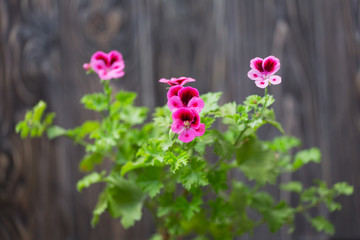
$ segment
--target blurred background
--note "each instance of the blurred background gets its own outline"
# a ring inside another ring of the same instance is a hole
[[[0,0],[0,239],[13,240],[98,240],[137,240],[148,239],[155,231],[150,215],[146,212],[143,220],[127,231],[122,228],[118,220],[114,220],[105,214],[96,228],[92,229],[89,223],[101,186],[97,185],[78,194],[75,183],[84,175],[78,171],[78,163],[83,155],[83,150],[66,139],[50,141],[45,138],[21,140],[14,132],[15,124],[24,117],[25,112],[41,99],[49,103],[49,110],[57,113],[56,124],[69,128],[77,126],[86,119],[95,117],[91,112],[83,109],[79,101],[83,94],[101,90],[100,83],[94,75],[86,76],[82,67],[96,50],[108,51],[115,49],[124,54],[126,77],[111,83],[114,88],[138,92],[137,104],[153,108],[166,103],[166,87],[156,81],[161,78],[188,76],[198,80],[191,85],[198,88],[201,94],[211,91],[224,91],[221,102],[235,101],[240,104],[250,94],[263,94],[247,76],[250,58],[274,55],[280,59],[282,66],[278,74],[283,77],[282,85],[270,87],[270,93],[275,96],[275,111],[287,134],[295,135],[303,141],[303,147],[318,146],[323,152],[323,162],[319,165],[312,164],[293,175],[286,175],[279,181],[300,180],[308,187],[317,177],[323,179],[330,185],[339,181],[346,181],[355,186],[354,196],[337,199],[344,205],[341,211],[329,214],[320,207],[315,213],[327,215],[335,225],[336,233],[331,237],[316,233],[302,216],[296,219],[297,229],[293,235],[288,235],[285,228],[275,234],[269,233],[266,226],[258,228],[253,236],[245,236],[240,239],[273,240],[297,239],[302,240],[353,240],[360,239],[360,23],[360,1],[354,0],[212,0],[155,0],[151,1],[139,0]],[[274,128],[266,128],[261,131],[264,139],[280,134]],[[295,203],[293,196],[273,191],[274,196],[286,198]]]

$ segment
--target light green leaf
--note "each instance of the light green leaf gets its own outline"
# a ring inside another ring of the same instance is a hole
[[[47,136],[49,139],[53,139],[57,137],[67,135],[67,130],[61,127],[57,126],[52,126],[47,129]]]
[[[93,94],[88,94],[83,96],[80,101],[81,101],[82,104],[84,104],[85,108],[99,112],[106,110],[107,110],[108,106],[108,101],[107,96],[102,93],[95,93]]]
[[[222,92],[220,92],[214,93],[210,92],[200,96],[200,98],[202,98],[204,102],[204,107],[199,115],[204,116],[212,111],[214,111],[218,109],[219,108],[218,103],[219,100],[222,94]]]
[[[323,231],[328,234],[333,235],[335,231],[334,226],[328,221],[323,217],[321,215],[310,220],[310,222],[315,229],[320,232],[321,231]]]
[[[303,188],[302,184],[301,182],[293,181],[285,184],[281,184],[280,187],[283,190],[293,192],[301,193]]]
[[[333,187],[337,194],[342,195],[346,195],[348,196],[353,194],[354,188],[354,187],[350,185],[346,182],[341,182],[334,184],[334,187]]]
[[[321,153],[319,149],[317,148],[310,148],[312,149],[304,150],[303,150],[299,152],[295,155],[295,159],[293,165],[293,171],[294,171],[306,164],[310,162],[320,163],[321,159]]]
[[[100,215],[107,209],[108,205],[107,198],[107,193],[105,189],[99,196],[98,201],[94,210],[93,211],[93,216],[91,222],[92,227],[96,227],[94,226],[98,223]]]
[[[100,173],[94,172],[88,175],[87,175],[81,179],[77,182],[77,189],[80,193],[84,188],[88,188],[91,185],[102,181],[104,176],[105,176],[106,172],[107,171],[103,171]]]

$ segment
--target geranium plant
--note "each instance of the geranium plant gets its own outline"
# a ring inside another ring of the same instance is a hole
[[[90,61],[83,66],[88,73],[97,73],[104,88],[103,92],[87,94],[80,100],[85,108],[99,113],[99,117],[72,129],[65,129],[53,124],[54,113],[45,113],[46,103],[41,101],[31,110],[26,113],[25,119],[17,124],[16,131],[24,138],[28,136],[39,137],[46,133],[50,139],[62,136],[68,137],[85,148],[86,154],[80,162],[80,169],[88,174],[77,182],[77,189],[81,191],[97,183],[104,182],[104,188],[94,209],[91,224],[95,226],[103,212],[107,211],[115,218],[120,218],[122,225],[126,228],[133,226],[142,216],[142,209],[147,208],[153,215],[157,230],[151,240],[181,239],[186,236],[192,236],[196,239],[231,239],[246,233],[252,233],[257,226],[267,224],[271,232],[276,232],[284,225],[288,225],[290,232],[294,231],[294,216],[299,213],[318,231],[334,234],[334,227],[324,216],[312,216],[308,210],[323,204],[331,211],[341,210],[341,205],[333,200],[336,196],[352,194],[353,188],[344,182],[337,183],[329,188],[324,181],[316,180],[313,186],[305,189],[301,183],[296,181],[280,184],[278,179],[281,174],[294,172],[310,162],[319,163],[321,158],[318,148],[300,149],[300,139],[285,135],[280,123],[276,121],[274,111],[271,107],[275,100],[266,92],[268,88],[281,83],[281,77],[274,75],[280,68],[280,61],[272,56],[263,59],[255,57],[250,63],[249,78],[255,81],[256,86],[266,89],[264,96],[251,95],[241,104],[230,102],[223,105],[218,104],[221,93],[208,93],[200,95],[198,89],[184,85],[196,81],[187,77],[160,79],[161,83],[169,84],[167,95],[167,105],[156,109],[151,120],[147,120],[148,108],[133,105],[136,93],[123,90],[114,94],[108,80],[123,77],[125,65],[121,54],[115,50],[109,53],[97,52],[92,56]],[[265,189],[268,184],[296,194],[300,200],[298,206],[292,206],[284,200],[276,200]],[[268,123],[279,130],[279,136],[271,140],[261,140],[257,135],[258,129]],[[112,161],[111,170],[102,170],[100,165],[105,161]],[[221,131],[215,127],[221,125]]]

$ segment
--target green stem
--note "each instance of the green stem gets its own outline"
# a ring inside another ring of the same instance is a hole
[[[107,97],[107,110],[109,117],[111,114],[111,99],[112,101],[111,96],[112,90],[109,84],[109,81],[105,80],[102,80],[102,83],[104,87],[104,92]]]
[[[242,130],[237,138],[234,143],[235,147],[237,145],[243,134],[244,134],[248,127],[248,125],[245,125],[244,129]]]

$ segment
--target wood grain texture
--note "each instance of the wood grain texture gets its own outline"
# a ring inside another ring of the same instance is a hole
[[[117,89],[125,88],[139,93],[138,104],[143,104],[151,108],[165,104],[165,89],[156,82],[162,77],[191,76],[198,80],[193,84],[202,93],[210,91],[224,91],[222,102],[233,101],[242,102],[248,94],[263,94],[246,76],[249,66],[249,60],[255,56],[263,57],[273,54],[281,59],[282,67],[280,71],[283,81],[281,85],[270,89],[276,99],[275,110],[287,133],[302,138],[304,147],[317,146],[321,148],[323,155],[322,165],[310,165],[295,175],[283,175],[280,181],[299,180],[308,185],[316,178],[323,178],[330,184],[340,181],[347,181],[355,186],[355,195],[340,199],[343,210],[330,215],[321,207],[312,213],[329,215],[337,230],[332,239],[360,238],[360,169],[360,3],[355,0],[230,0],[226,1],[152,0],[104,0],[0,0],[0,228],[0,239],[12,240],[23,239],[48,240],[116,239],[135,240],[147,239],[154,231],[151,217],[145,211],[145,218],[132,229],[125,231],[118,222],[107,216],[102,217],[98,226],[93,230],[89,224],[96,197],[103,186],[95,186],[81,193],[76,193],[75,184],[82,175],[78,170],[78,160],[83,156],[83,150],[64,138],[49,142],[46,138],[21,141],[13,130],[16,122],[23,118],[25,111],[41,99],[48,102],[51,111],[57,112],[56,123],[65,127],[74,127],[88,118],[96,118],[91,112],[82,109],[79,100],[84,93],[97,91],[101,87],[94,76],[85,76],[81,67],[96,50],[108,51],[115,48],[123,53],[126,65],[126,77],[111,84]],[[240,239],[296,240],[331,239],[315,232],[299,216],[296,233],[289,237],[285,229],[272,236],[265,227],[259,228],[253,236],[245,236]],[[274,129],[264,128],[261,134],[265,139],[278,134]],[[272,191],[276,197],[284,197],[296,202],[291,195]]]

